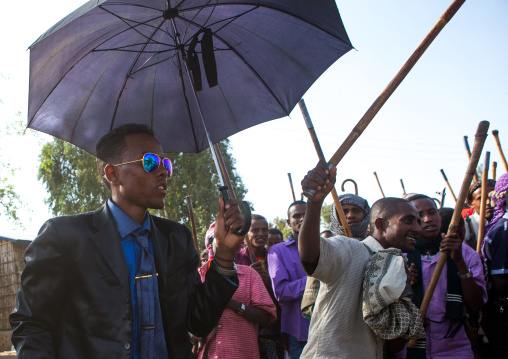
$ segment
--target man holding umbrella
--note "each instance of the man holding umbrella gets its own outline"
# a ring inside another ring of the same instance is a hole
[[[13,329],[12,340],[20,358],[190,358],[191,345],[187,337],[188,331],[199,337],[206,336],[214,327],[239,284],[233,260],[242,237],[232,233],[244,225],[236,201],[220,202],[215,231],[217,251],[202,285],[197,270],[199,258],[194,248],[190,231],[183,225],[150,215],[148,208],[162,209],[167,191],[167,180],[171,175],[171,162],[163,157],[162,147],[146,126],[129,124],[115,129],[103,137],[96,146],[99,171],[112,195],[105,205],[95,212],[55,218],[46,222],[25,254],[26,267],[22,274],[15,309],[9,318]]]

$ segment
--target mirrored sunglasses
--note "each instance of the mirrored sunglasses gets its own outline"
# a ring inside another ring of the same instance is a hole
[[[151,173],[156,171],[159,167],[161,163],[161,159],[164,167],[168,173],[168,177],[171,178],[172,176],[172,165],[171,161],[167,158],[161,157],[159,155],[151,153],[147,153],[143,155],[143,158],[136,160],[118,164],[112,166],[119,166],[136,162],[142,161],[143,167],[147,173]]]

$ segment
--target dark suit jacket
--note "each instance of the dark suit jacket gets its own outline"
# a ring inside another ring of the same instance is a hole
[[[81,358],[94,359],[131,358],[132,306],[127,266],[116,224],[107,205],[95,212],[55,218],[47,221],[25,253],[26,267],[21,276],[21,284],[17,297],[15,309],[9,318],[13,329],[12,341],[18,353],[18,358],[36,359],[41,358]],[[205,282],[202,284],[197,270],[199,259],[194,247],[190,232],[186,227],[175,222],[152,216],[152,232],[162,314],[169,357],[173,359],[191,357],[191,346],[187,335],[187,331],[201,337],[207,335],[218,322],[225,307],[237,288],[233,283],[212,270],[208,271]]]

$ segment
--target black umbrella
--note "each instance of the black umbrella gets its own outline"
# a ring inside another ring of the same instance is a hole
[[[224,0],[172,0],[100,1],[92,0],[63,19],[44,34],[30,47],[30,79],[28,127],[56,136],[94,153],[96,142],[111,129],[126,123],[143,123],[152,128],[166,152],[198,152],[210,146],[206,135],[214,143],[254,125],[288,115],[301,97],[321,74],[351,47],[334,0],[272,0],[268,1]],[[204,117],[202,122],[185,67],[186,63],[192,73],[199,100]],[[208,80],[208,84],[201,85],[201,74]]]

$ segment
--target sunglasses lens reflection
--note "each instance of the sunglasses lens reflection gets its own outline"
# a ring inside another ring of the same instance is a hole
[[[145,170],[150,173],[155,171],[158,169],[160,162],[159,156],[154,154],[149,153],[144,155],[143,160],[143,165]]]
[[[168,177],[171,177],[172,175],[172,164],[170,160],[166,158],[163,159],[163,164],[166,169],[167,169],[168,173]]]

